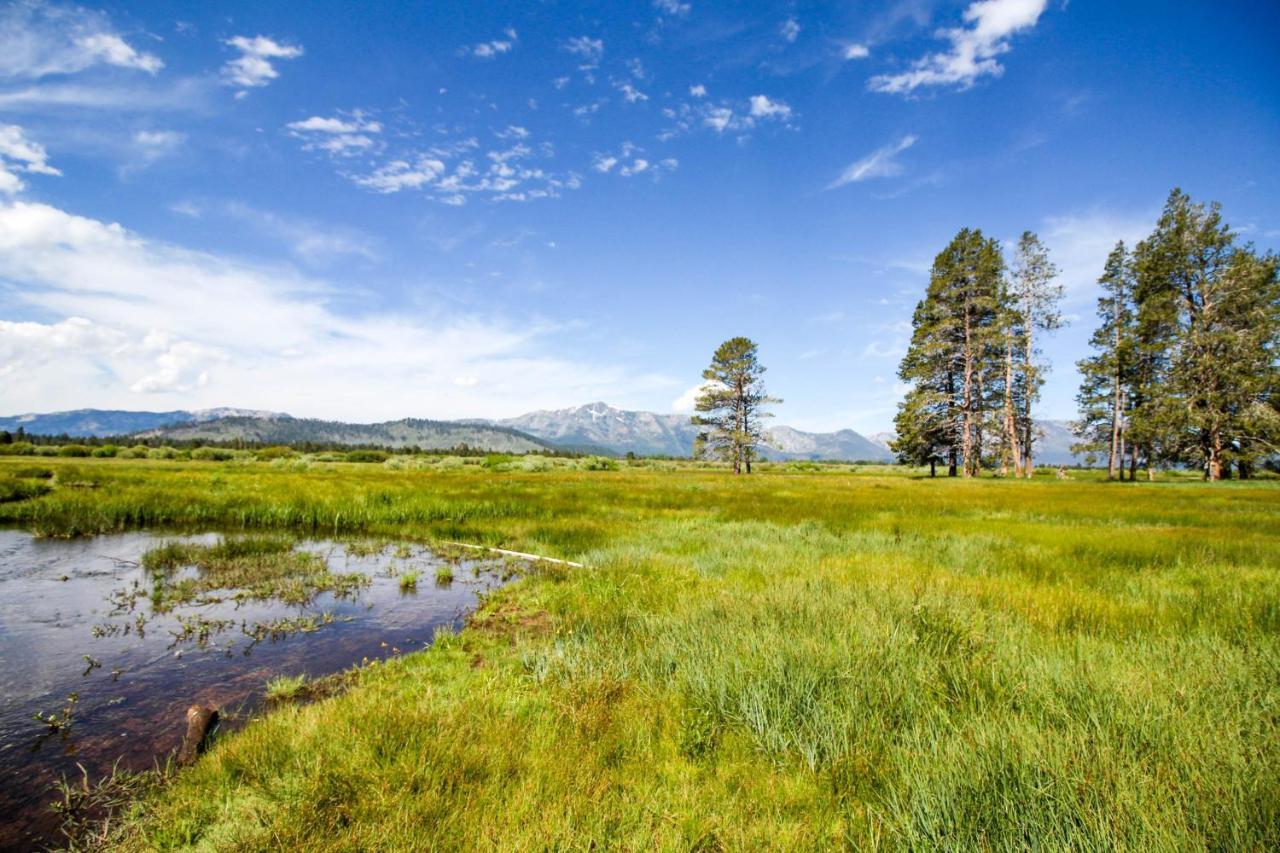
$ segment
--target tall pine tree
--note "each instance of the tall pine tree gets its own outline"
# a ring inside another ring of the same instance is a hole
[[[735,337],[721,344],[714,353],[711,364],[703,373],[705,384],[695,403],[696,414],[691,422],[704,428],[696,437],[695,456],[706,456],[730,462],[735,474],[751,473],[751,465],[765,436],[761,420],[772,416],[764,407],[782,400],[768,396],[762,381],[766,368],[759,363],[757,345],[746,337]]]
[[[1007,445],[1015,457],[1015,472],[1030,478],[1034,471],[1034,443],[1036,439],[1032,411],[1049,368],[1037,346],[1038,333],[1055,331],[1063,324],[1059,307],[1064,290],[1057,278],[1058,270],[1049,257],[1047,249],[1036,234],[1026,230],[1019,240],[1007,289],[1006,312],[1006,355],[1008,359],[1005,384]]]
[[[1081,442],[1073,448],[1091,456],[1104,450],[1108,455],[1108,479],[1123,478],[1126,443],[1127,411],[1132,399],[1135,376],[1135,342],[1134,275],[1130,254],[1121,240],[1108,256],[1103,274],[1098,280],[1103,292],[1098,301],[1097,312],[1101,322],[1089,342],[1095,354],[1077,363],[1083,382],[1077,396],[1079,419],[1074,425]]]
[[[1001,389],[999,373],[1004,343],[1001,302],[1004,267],[998,242],[985,238],[980,230],[965,228],[935,258],[926,295],[913,316],[913,338],[899,369],[899,377],[912,385],[895,418],[899,438],[894,449],[904,461],[927,462],[945,452],[952,476],[959,469],[965,477],[977,475],[981,465],[984,429],[993,411],[992,399]]]

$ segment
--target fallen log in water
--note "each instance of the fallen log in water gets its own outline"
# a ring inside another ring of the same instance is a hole
[[[203,752],[211,730],[218,720],[218,713],[216,709],[198,705],[191,705],[186,713],[188,727],[177,757],[178,764],[184,766],[189,765],[195,761],[199,754]]]

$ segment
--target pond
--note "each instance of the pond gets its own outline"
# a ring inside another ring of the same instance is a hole
[[[150,769],[180,746],[186,727],[185,710],[194,703],[221,709],[224,729],[236,727],[264,705],[266,682],[280,675],[320,677],[429,644],[437,627],[458,627],[482,593],[520,571],[512,563],[439,554],[421,545],[331,541],[265,542],[277,582],[258,586],[242,571],[257,557],[228,556],[227,546],[250,541],[215,535],[169,536],[134,533],[68,540],[36,538],[22,531],[0,531],[0,849],[38,847],[58,839],[53,784],[64,777],[79,781],[83,767],[92,782],[118,767],[134,771]]]

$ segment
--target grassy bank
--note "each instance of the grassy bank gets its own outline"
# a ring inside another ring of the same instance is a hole
[[[363,672],[353,690],[313,705],[282,709],[223,742],[191,769],[138,805],[116,841],[126,848],[178,847],[327,849],[588,846],[729,848],[879,846],[1276,849],[1280,836],[1280,490],[1273,484],[940,481],[837,469],[813,473],[778,470],[738,480],[707,470],[497,471],[478,468],[411,470],[338,464],[297,471],[281,466],[103,460],[47,461],[56,472],[50,494],[0,505],[0,519],[51,533],[84,533],[138,526],[189,526],[364,533],[465,540],[580,560],[591,569],[543,571],[497,593],[464,633]]]

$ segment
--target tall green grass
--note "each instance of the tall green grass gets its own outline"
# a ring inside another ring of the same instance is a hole
[[[112,841],[128,850],[200,845],[216,849],[612,848],[1277,849],[1280,838],[1280,493],[1274,484],[941,481],[845,471],[777,472],[737,479],[707,470],[548,471],[400,470],[351,465],[291,472],[269,466],[57,461],[57,480],[97,483],[0,507],[0,517],[61,534],[155,524],[461,539],[579,560],[589,569],[540,571],[492,595],[462,634],[441,636],[432,649],[367,668],[349,692],[306,707],[285,707],[228,738],[168,786],[137,804]]]

